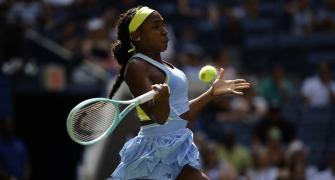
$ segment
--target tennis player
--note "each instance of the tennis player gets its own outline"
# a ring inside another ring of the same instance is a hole
[[[121,161],[111,176],[112,180],[137,179],[152,179],[163,180],[180,179],[193,180],[209,179],[206,175],[200,171],[199,152],[193,141],[193,135],[190,129],[187,128],[187,123],[199,112],[204,108],[204,106],[214,98],[226,94],[244,94],[240,91],[249,87],[249,83],[242,79],[232,80],[228,81],[223,79],[223,71],[222,67],[218,77],[207,91],[195,99],[189,101],[188,96],[188,83],[185,74],[177,68],[161,59],[160,53],[164,51],[167,47],[168,41],[168,33],[165,26],[164,21],[160,14],[156,11],[147,7],[135,7],[120,15],[117,26],[117,31],[118,39],[113,46],[113,53],[118,62],[122,67],[113,87],[110,93],[110,99],[118,89],[123,81],[126,82],[134,98],[153,89],[160,91],[154,99],[137,107],[137,112],[141,123],[141,127],[137,136],[129,140],[120,151]]]

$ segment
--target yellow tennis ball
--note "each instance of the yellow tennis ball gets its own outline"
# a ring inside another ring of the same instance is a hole
[[[210,65],[207,65],[202,68],[201,69],[199,72],[199,79],[204,82],[206,83],[210,83],[214,81],[217,75],[217,71],[215,67]]]

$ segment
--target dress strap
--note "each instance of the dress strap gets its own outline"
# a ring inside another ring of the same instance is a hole
[[[169,72],[167,68],[168,67],[164,67],[166,66],[162,64],[147,56],[141,53],[139,53],[135,54],[132,58],[137,57],[142,59],[146,61],[160,69],[164,71],[166,75],[166,83],[169,82]]]

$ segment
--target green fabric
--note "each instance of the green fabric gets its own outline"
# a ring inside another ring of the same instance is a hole
[[[270,106],[275,105],[283,105],[285,102],[285,95],[283,91],[285,91],[286,92],[288,97],[291,97],[293,94],[293,86],[291,82],[287,80],[283,80],[282,90],[278,87],[272,78],[267,78],[262,81],[261,80],[260,89],[260,93],[267,101]]]

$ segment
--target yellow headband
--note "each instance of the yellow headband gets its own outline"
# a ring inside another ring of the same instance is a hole
[[[154,10],[149,8],[145,6],[136,10],[136,12],[129,25],[129,34],[132,34],[130,33],[135,32],[144,21]],[[135,51],[135,46],[132,44],[131,43],[132,48],[127,52],[130,52]]]

